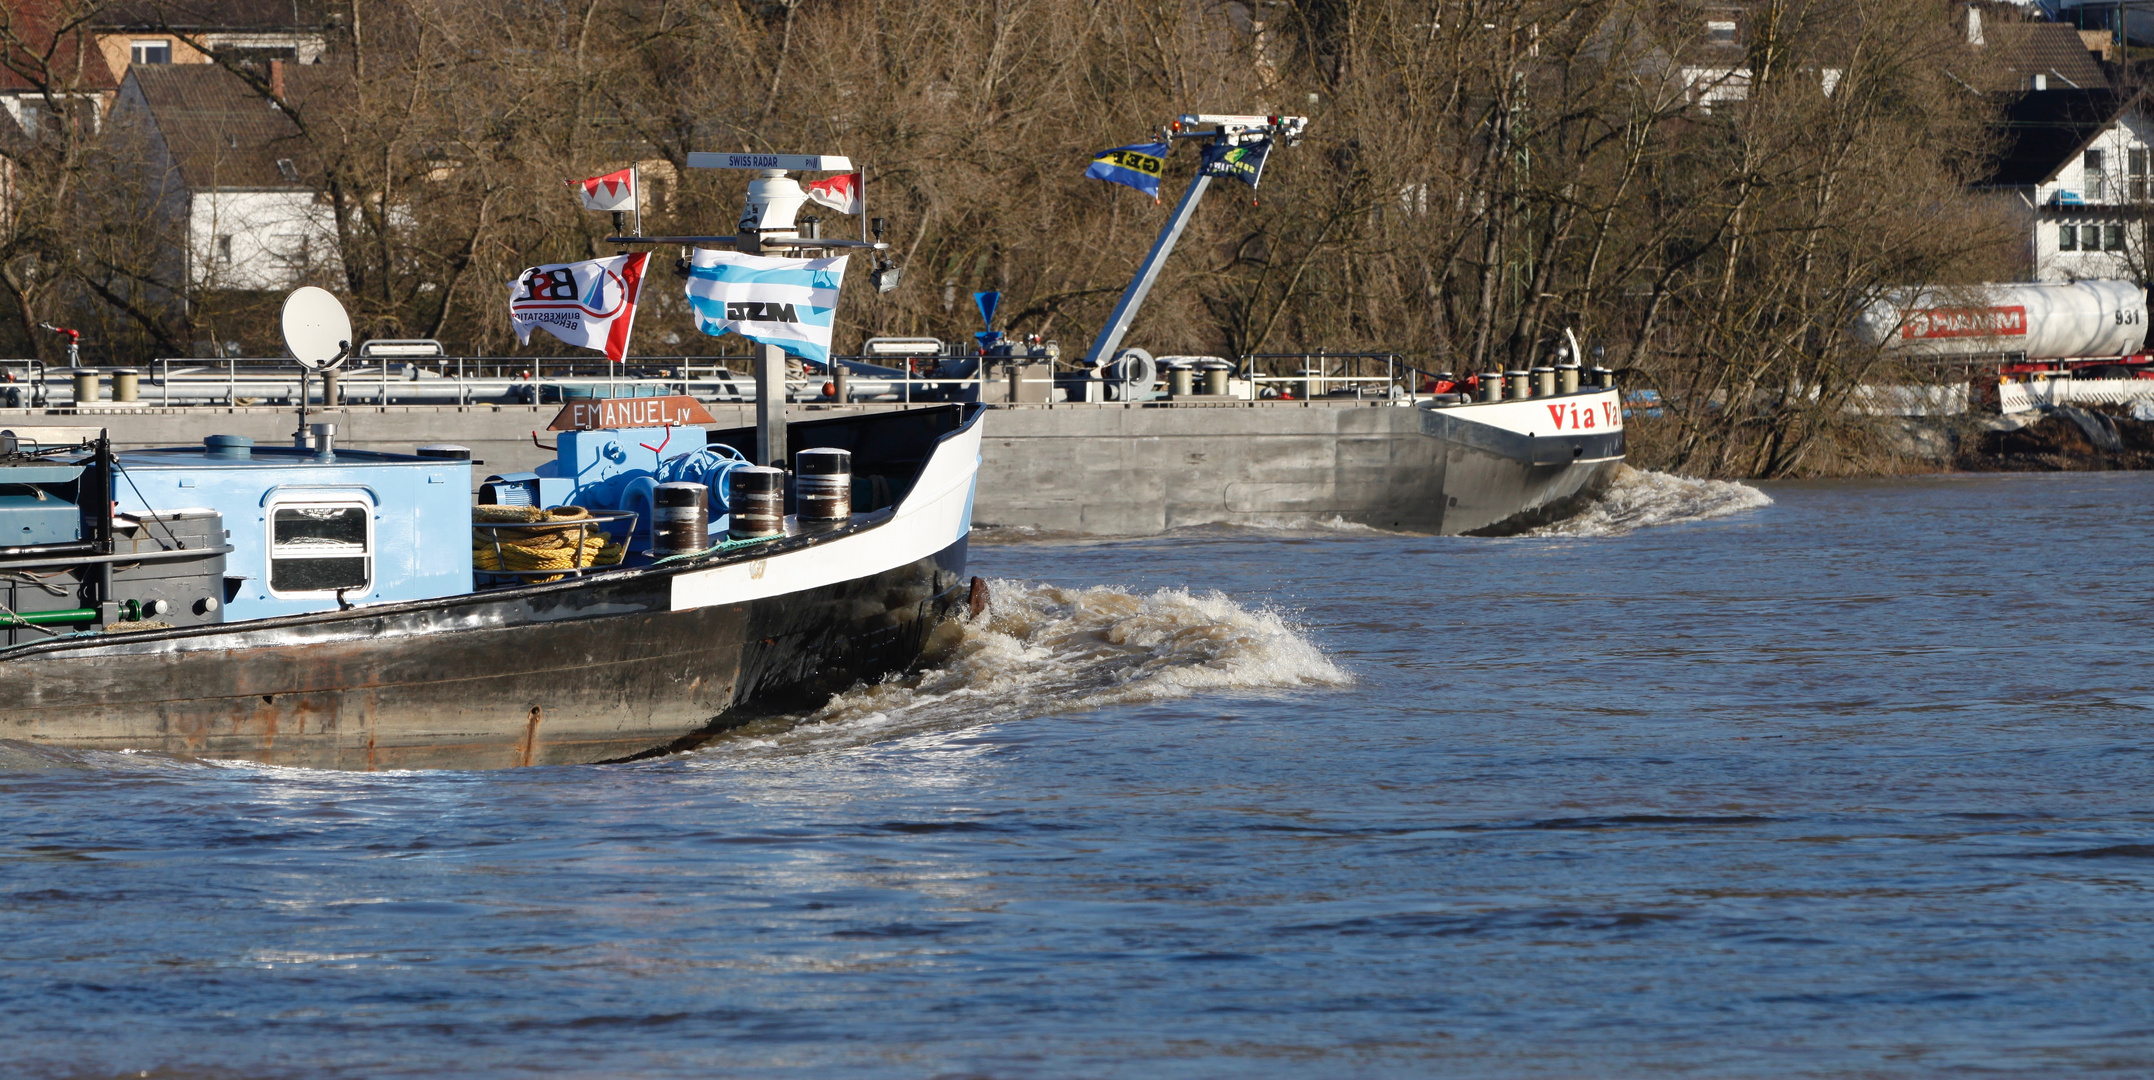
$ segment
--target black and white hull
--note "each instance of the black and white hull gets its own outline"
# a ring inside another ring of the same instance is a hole
[[[1621,401],[1613,389],[1511,401],[1449,405],[1422,404],[1417,407],[1421,431],[1440,447],[1440,491],[1428,531],[1446,535],[1507,535],[1573,516],[1608,487],[1625,452]]]
[[[731,725],[750,709],[803,703],[914,663],[937,626],[970,600],[964,568],[980,454],[980,413],[951,410],[897,503],[830,532],[776,539],[744,550],[497,591],[211,626],[59,639],[0,652],[0,737],[51,746],[152,751],[320,768],[481,768],[614,760],[679,746]]]

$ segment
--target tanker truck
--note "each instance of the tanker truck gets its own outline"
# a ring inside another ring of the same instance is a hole
[[[1912,288],[1888,292],[1864,308],[1850,328],[1857,337],[1894,356],[1946,360],[1996,360],[2004,375],[2065,370],[2111,377],[2139,374],[2154,358],[2145,352],[2149,300],[2143,286],[2122,280],[2090,280],[2064,283],[2021,283]]]

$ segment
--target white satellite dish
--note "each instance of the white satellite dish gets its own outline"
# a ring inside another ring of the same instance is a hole
[[[341,364],[349,350],[353,334],[350,320],[343,306],[334,295],[318,287],[304,286],[289,294],[283,308],[281,323],[283,337],[288,350],[301,366],[309,371],[332,369]]]

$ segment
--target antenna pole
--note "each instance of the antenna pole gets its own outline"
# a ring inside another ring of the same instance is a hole
[[[753,371],[757,388],[756,409],[756,459],[761,465],[785,469],[787,456],[786,385],[786,353],[779,346],[757,343],[753,349]],[[757,235],[742,237],[748,242],[742,245],[754,254],[771,254],[783,247],[772,238]]]
[[[307,420],[309,389],[311,371],[302,363],[298,399],[298,425],[294,433],[294,449],[304,451],[307,447]]]
[[[1087,366],[1095,368],[1113,358],[1125,334],[1157,278],[1166,260],[1176,245],[1212,177],[1199,169],[1153,245],[1138,273],[1129,284],[1110,316],[1107,325],[1095,340],[1084,361]]]

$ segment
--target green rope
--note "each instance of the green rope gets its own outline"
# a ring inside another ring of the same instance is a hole
[[[784,537],[783,532],[760,537],[727,540],[700,551],[682,553],[655,560],[649,565],[656,566],[676,561],[723,553],[741,549]]]

